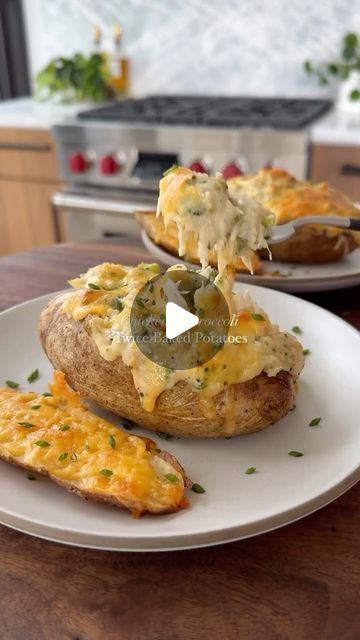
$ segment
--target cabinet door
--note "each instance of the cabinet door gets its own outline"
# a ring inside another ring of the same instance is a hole
[[[310,179],[317,182],[326,181],[331,185],[345,192],[349,197],[358,202],[360,201],[360,147],[348,146],[313,145],[311,148],[310,161]]]
[[[51,204],[51,195],[58,187],[58,183],[48,184],[0,180],[0,254],[6,254],[41,247],[55,242]]]

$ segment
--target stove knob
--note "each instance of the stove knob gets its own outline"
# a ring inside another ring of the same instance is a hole
[[[200,162],[198,161],[194,161],[188,165],[188,168],[193,171],[201,173],[208,173],[208,171],[204,165]]]
[[[116,158],[112,155],[106,155],[102,157],[100,161],[100,165],[101,173],[105,175],[110,175],[115,174],[119,171],[120,167],[120,165]]]
[[[222,172],[223,176],[226,180],[232,178],[236,176],[243,175],[243,172],[239,166],[235,163],[229,163],[223,168]]]
[[[83,153],[74,153],[69,156],[68,162],[69,164],[69,168],[72,173],[81,173],[85,172],[88,168],[88,161],[86,157]]]

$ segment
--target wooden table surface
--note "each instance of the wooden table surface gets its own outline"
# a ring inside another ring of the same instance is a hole
[[[258,537],[212,548],[178,552],[141,554],[84,550],[37,539],[0,526],[0,640],[184,640],[360,640],[360,484],[330,505],[300,521]],[[67,279],[102,261],[133,263],[150,258],[136,237],[114,242],[61,245],[0,258],[0,309],[64,287]],[[360,287],[347,290],[303,296],[333,311],[360,329]]]

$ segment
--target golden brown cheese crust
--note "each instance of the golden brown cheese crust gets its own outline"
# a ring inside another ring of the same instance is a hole
[[[300,217],[315,215],[322,216],[329,215],[359,217],[360,213],[349,198],[342,192],[330,186],[325,182],[314,184],[309,182],[296,180],[292,175],[280,168],[260,169],[257,174],[240,176],[230,179],[228,183],[230,192],[236,197],[254,197],[275,214],[276,224],[282,224]],[[292,238],[284,242],[271,246],[271,251],[275,260],[305,263],[320,263],[337,261],[356,248],[360,242],[360,234],[356,232],[344,232],[333,228],[310,225],[296,231]]]
[[[284,371],[270,378],[264,373],[247,382],[232,385],[226,390],[203,403],[200,394],[184,381],[180,381],[170,390],[163,391],[157,400],[153,413],[144,411],[134,384],[131,370],[125,366],[121,358],[111,362],[103,359],[89,333],[89,318],[79,322],[60,310],[63,301],[61,297],[50,302],[41,314],[40,335],[45,352],[54,366],[64,372],[70,385],[83,396],[94,401],[101,406],[119,415],[133,420],[142,426],[155,431],[163,431],[174,436],[217,437],[251,433],[267,427],[286,415],[294,404],[295,390],[295,377]],[[229,410],[234,419],[229,421]]]
[[[178,232],[175,223],[170,222],[166,230],[165,229],[163,221],[160,217],[156,217],[156,211],[151,211],[147,212],[136,212],[136,217],[140,224],[145,230],[151,239],[157,244],[162,247],[175,256],[179,256],[179,247]],[[183,258],[194,264],[201,264],[197,253],[195,238],[188,237],[186,245],[186,253]],[[261,259],[254,253],[251,258],[252,268],[254,273],[261,273],[262,269]],[[248,272],[247,268],[244,264],[241,258],[237,257],[235,266],[237,272]],[[209,264],[213,267],[217,268],[217,259],[214,251],[209,251]]]
[[[130,435],[94,414],[80,401],[79,395],[66,386],[64,374],[57,371],[55,375],[55,381],[50,387],[52,394],[49,398],[37,393],[0,388],[0,458],[34,472],[49,476],[52,480],[84,498],[109,503],[119,507],[126,507],[136,516],[146,513],[166,513],[176,511],[187,505],[187,500],[184,495],[184,478],[181,466],[172,464],[156,449],[156,444],[149,439]],[[170,472],[173,483],[166,477]]]

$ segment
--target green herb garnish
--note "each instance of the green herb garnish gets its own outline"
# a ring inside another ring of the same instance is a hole
[[[94,283],[88,283],[88,287],[94,290],[100,290],[101,288],[101,287]]]
[[[119,312],[123,310],[123,306],[119,298],[117,296],[114,301],[114,308]]]
[[[294,457],[301,457],[305,454],[304,453],[294,450],[289,452],[288,451],[288,455]]]
[[[44,397],[51,397],[54,395],[50,392],[47,391],[42,394]]]
[[[253,319],[257,321],[266,321],[265,317],[261,314],[257,313],[253,313],[252,316]]]
[[[42,406],[38,404],[39,405],[33,405],[30,407],[32,410],[36,410],[40,408]]]
[[[180,165],[174,164],[163,173],[163,177],[164,177],[168,175],[172,172],[178,169]]]
[[[113,471],[109,469],[105,468],[103,468],[100,472],[101,474],[107,477],[109,477],[113,475]]]
[[[302,333],[302,329],[298,326],[293,326],[291,330],[293,330],[291,331],[297,334],[301,334]]]
[[[115,449],[116,443],[116,441],[114,437],[110,434],[108,438],[108,441],[110,445],[113,449]]]
[[[36,478],[32,473],[27,473],[26,475],[27,479],[32,481],[37,479]]]
[[[38,379],[39,375],[39,369],[37,368],[32,371],[27,378],[27,380],[30,384],[31,383]]]
[[[141,308],[145,308],[145,304],[143,300],[141,298],[137,297],[136,296],[135,300],[139,307],[140,306]]]
[[[168,481],[172,483],[176,483],[178,482],[178,478],[175,474],[169,473],[167,475],[166,473],[164,477],[168,480]]]
[[[64,424],[59,427],[60,432],[61,431],[66,431],[70,429],[70,425],[66,424]]]
[[[159,437],[165,440],[167,440],[172,439],[173,436],[164,432],[158,431],[156,432]]]
[[[18,422],[19,425],[27,428],[32,428],[36,426],[36,425],[33,424],[29,422],[25,421],[21,422]]]
[[[7,387],[15,389],[17,389],[20,385],[21,384],[14,381],[10,380],[6,380],[6,383]]]
[[[248,467],[245,472],[245,474],[250,475],[254,474],[257,470],[256,467],[251,466],[253,467]]]
[[[205,493],[205,489],[199,484],[197,483],[193,483],[195,484],[192,484],[191,490],[196,493],[201,494]]]
[[[58,458],[59,461],[63,461],[68,457],[68,453],[66,452],[64,452],[60,454]]]
[[[36,445],[42,448],[49,447],[50,445],[50,443],[48,441],[44,440],[39,440],[35,442]]]
[[[321,421],[321,417],[317,417],[315,418],[314,418],[310,421],[309,426],[311,427],[319,425],[319,424]]]
[[[308,348],[307,348],[303,350],[303,355],[306,356],[310,354],[311,352],[312,351]]]

